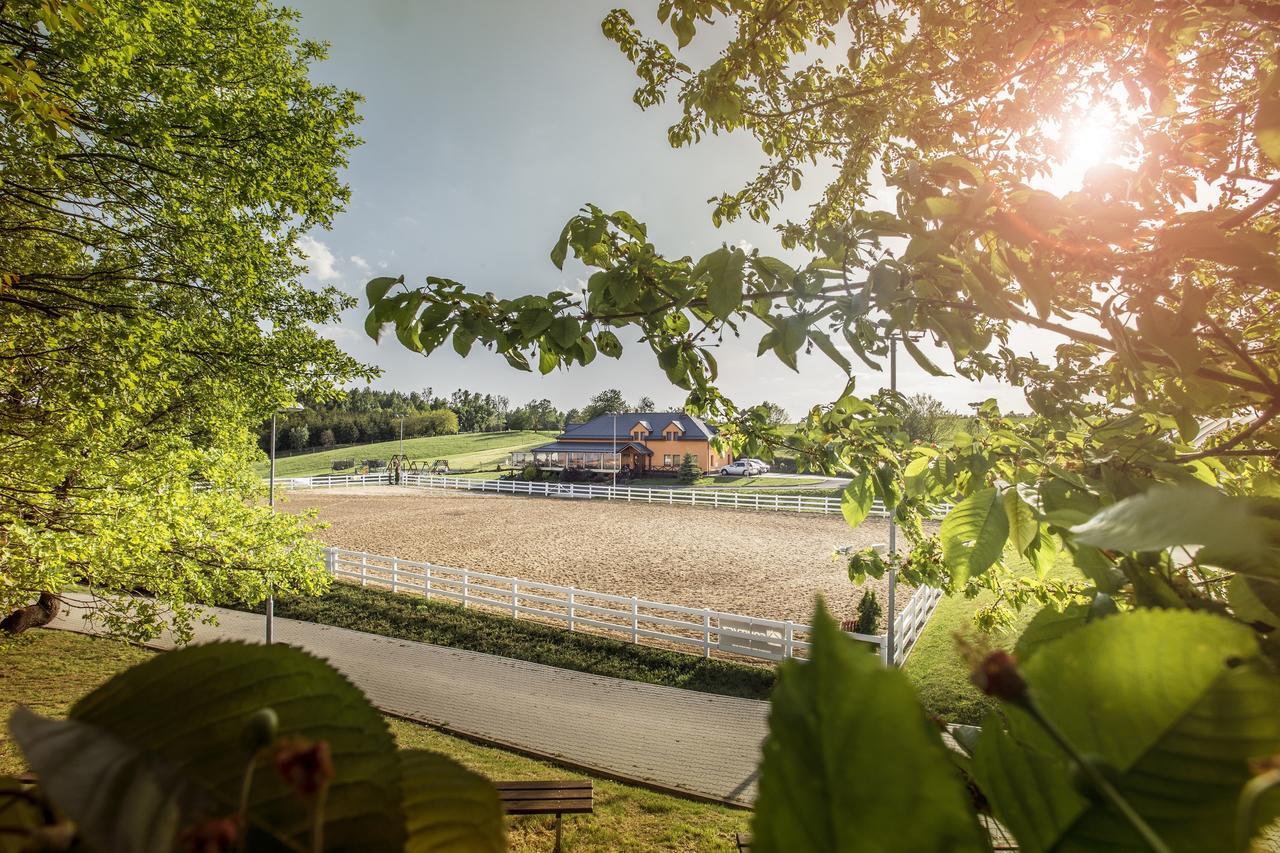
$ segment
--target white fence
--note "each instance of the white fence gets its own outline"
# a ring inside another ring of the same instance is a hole
[[[765,490],[721,489],[676,489],[551,482],[546,481],[484,480],[424,474],[419,472],[403,472],[400,481],[406,485],[494,493],[566,498],[599,499],[654,504],[681,505],[723,508],[841,514],[839,497],[770,494]],[[876,501],[871,512],[872,516],[887,517],[887,513],[881,501]]]
[[[322,475],[311,477],[276,478],[275,482],[276,488],[287,489],[310,489],[339,487],[388,485],[392,482],[390,475],[386,472],[363,475]]]
[[[895,638],[894,663],[899,667],[903,665],[937,606],[943,594],[941,589],[930,587],[918,587],[907,605],[895,618]]]
[[[327,568],[335,577],[400,593],[442,599],[501,612],[517,619],[525,616],[562,624],[570,631],[585,630],[610,635],[634,643],[653,641],[695,649],[706,658],[714,651],[771,660],[808,657],[810,625],[682,606],[587,590],[337,548],[325,548]],[[899,665],[904,661],[940,596],[936,590],[920,589],[897,619]],[[885,636],[849,634],[877,650],[883,659],[886,645]]]

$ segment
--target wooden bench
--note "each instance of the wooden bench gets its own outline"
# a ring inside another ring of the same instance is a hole
[[[503,808],[507,815],[556,814],[556,834],[554,850],[558,853],[561,849],[562,815],[567,814],[588,814],[593,812],[593,783],[589,780],[552,780],[548,781],[500,781],[494,783]]]

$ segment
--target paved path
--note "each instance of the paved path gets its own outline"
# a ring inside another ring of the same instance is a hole
[[[275,641],[298,646],[328,660],[367,693],[373,703],[385,711],[606,774],[742,804],[751,804],[756,794],[756,767],[766,728],[767,703],[615,679],[477,653],[279,618],[275,620]],[[263,616],[215,608],[219,626],[196,626],[196,642],[218,639],[261,641],[264,630]],[[87,632],[78,610],[59,618],[52,626]],[[153,645],[160,648],[173,647],[167,636]]]

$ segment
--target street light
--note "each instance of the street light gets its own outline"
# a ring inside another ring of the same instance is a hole
[[[891,667],[895,665],[896,636],[896,589],[897,573],[895,559],[897,551],[897,542],[896,521],[893,512],[888,512],[889,530],[888,554],[889,558],[889,574],[887,598],[886,663]],[[900,338],[912,341],[920,340],[923,334],[899,331],[890,334],[890,389],[896,396],[897,388],[897,345]]]
[[[294,412],[304,410],[303,406],[296,402],[272,411],[271,418],[269,480],[269,506],[274,510],[276,449],[277,439],[277,414]],[[273,644],[273,617],[274,603],[269,566],[267,570],[268,592],[266,611],[265,639],[267,644]]]

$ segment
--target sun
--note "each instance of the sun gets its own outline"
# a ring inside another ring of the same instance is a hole
[[[1081,188],[1086,173],[1093,167],[1111,161],[1121,153],[1117,131],[1118,117],[1112,108],[1104,104],[1093,106],[1075,118],[1064,122],[1059,128],[1058,149],[1062,158],[1052,171],[1049,180],[1051,187],[1059,192],[1070,192]]]

